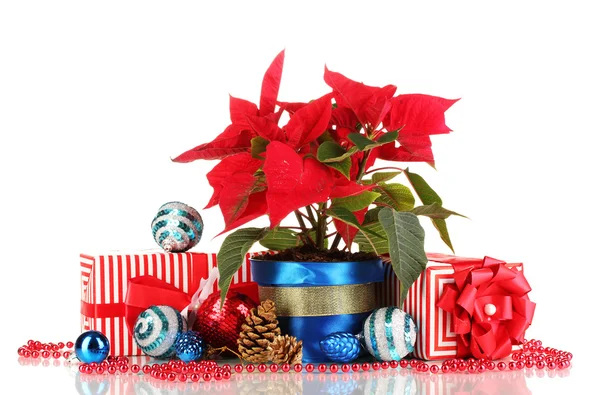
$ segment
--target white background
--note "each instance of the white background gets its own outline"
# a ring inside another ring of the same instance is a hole
[[[172,163],[169,158],[215,137],[228,125],[228,94],[257,102],[263,73],[275,55],[286,47],[286,57],[280,99],[292,101],[308,100],[327,92],[322,76],[324,66],[371,85],[396,84],[400,93],[422,93],[462,99],[447,112],[447,123],[455,132],[433,138],[437,172],[423,164],[410,164],[411,169],[422,174],[444,199],[444,205],[471,218],[448,220],[456,254],[524,262],[537,310],[528,336],[576,354],[569,379],[534,380],[528,384],[533,393],[562,392],[591,381],[592,362],[599,349],[596,328],[598,305],[598,211],[597,204],[599,76],[597,15],[591,1],[417,2],[363,2],[355,6],[348,2],[234,2],[80,1],[18,1],[0,2],[0,197],[3,221],[0,230],[2,250],[0,359],[8,387],[27,381],[27,391],[60,372],[18,367],[16,348],[30,338],[48,341],[75,339],[79,333],[79,253],[155,248],[150,231],[151,218],[162,203],[178,199],[201,210],[212,192],[204,177],[216,162]],[[224,226],[218,208],[201,212],[207,229],[196,251],[217,251],[223,237],[212,239]],[[449,252],[424,220],[428,252]]]

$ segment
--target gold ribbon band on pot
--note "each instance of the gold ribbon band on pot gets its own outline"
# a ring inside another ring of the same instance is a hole
[[[375,288],[375,283],[332,286],[298,287],[275,287],[259,286],[259,300],[271,299],[275,303],[277,316],[321,316],[362,313],[373,310],[377,308]]]

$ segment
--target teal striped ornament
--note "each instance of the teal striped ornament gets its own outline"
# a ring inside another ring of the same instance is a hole
[[[151,226],[153,236],[157,244],[167,252],[183,252],[192,248],[197,245],[201,238],[203,230],[203,223],[201,215],[193,208],[181,202],[170,202],[161,206],[153,220]]]
[[[416,338],[417,327],[412,318],[412,317],[397,307],[387,307],[374,310],[364,323],[363,328],[363,337],[365,345],[370,354],[380,361],[390,361],[394,360],[398,361],[413,351]]]
[[[162,305],[160,306],[151,306],[139,315],[134,326],[134,340],[143,353],[149,356],[159,359],[166,359],[172,357],[175,353],[175,343],[179,335],[187,330],[187,323],[185,319],[179,311],[169,306]]]

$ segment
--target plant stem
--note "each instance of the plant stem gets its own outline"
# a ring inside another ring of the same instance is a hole
[[[382,170],[395,170],[403,172],[405,170],[397,167],[382,167],[380,168],[372,169],[368,171],[365,172],[365,175]]]
[[[310,244],[315,245],[315,242],[309,237],[308,230],[305,223],[301,213],[297,210],[294,211],[294,212],[302,230],[302,232],[300,236],[305,244]]]
[[[314,215],[312,206],[309,205],[304,208],[306,209],[308,216],[308,218],[313,228],[316,228],[317,226],[317,222]]]
[[[320,203],[317,217],[316,240],[316,245],[318,249],[324,249],[324,245],[326,229],[326,215],[321,213],[325,211],[326,203]]]
[[[366,150],[368,151],[364,151],[363,159],[361,161],[359,165],[359,171],[357,177],[357,182],[360,182],[365,174],[365,170],[369,155],[370,155],[371,150]]]
[[[337,233],[330,247],[331,250],[337,249],[338,245],[342,238],[340,234],[338,233]]]

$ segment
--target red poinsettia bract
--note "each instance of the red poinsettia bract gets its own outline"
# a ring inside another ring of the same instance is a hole
[[[284,50],[274,60],[264,75],[259,106],[240,98],[230,97],[230,112],[231,124],[211,142],[202,144],[176,157],[174,162],[189,162],[200,159],[217,159],[222,160],[206,175],[214,192],[206,208],[219,205],[225,221],[225,231],[229,231],[265,214],[269,215],[271,227],[278,226],[285,217],[299,208],[340,198],[356,195],[374,186],[362,182],[362,177],[377,159],[408,162],[434,162],[430,135],[447,133],[451,131],[445,124],[444,113],[455,101],[432,96],[416,94],[394,96],[396,86],[373,87],[349,79],[339,73],[325,69],[324,80],[333,90],[310,103],[279,102],[278,97],[284,61]],[[333,144],[347,154],[349,171],[317,158],[319,147],[326,142]],[[336,219],[334,225],[346,243],[351,242],[357,230]],[[357,133],[372,142],[374,147],[358,147],[355,143]],[[390,132],[398,133],[396,140],[383,144],[376,143],[382,136]],[[291,116],[287,124],[280,126],[279,121],[284,110]],[[358,221],[362,223],[366,209],[354,213]]]

